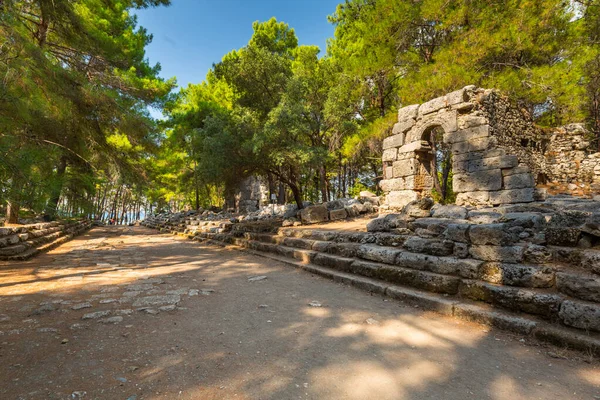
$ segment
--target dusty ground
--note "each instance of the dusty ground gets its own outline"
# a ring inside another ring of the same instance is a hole
[[[0,399],[396,399],[600,399],[600,369],[597,361],[586,355],[543,346],[506,333],[444,317],[316,277],[277,262],[232,250],[207,246],[140,228],[99,227],[51,252],[26,263],[0,264]],[[268,277],[254,282],[247,278],[261,275]],[[316,300],[322,307],[308,306]]]

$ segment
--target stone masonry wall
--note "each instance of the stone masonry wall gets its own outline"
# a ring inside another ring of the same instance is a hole
[[[582,124],[574,124],[552,129],[543,129],[536,126],[527,110],[518,108],[497,91],[469,86],[420,105],[413,105],[401,108],[398,113],[398,122],[394,127],[392,136],[384,139],[382,157],[384,178],[379,185],[386,194],[386,206],[391,209],[398,209],[415,200],[429,195],[433,187],[433,177],[429,166],[432,155],[429,131],[434,128],[440,128],[444,130],[443,142],[451,146],[453,179],[453,190],[457,195],[457,205],[496,205],[532,202],[540,192],[535,190],[536,185],[546,185],[561,193],[594,195],[600,191],[600,155],[592,145],[589,133]]]
[[[433,178],[429,168],[429,161],[433,156],[427,134],[434,128],[439,127],[444,131],[443,142],[451,146],[453,178],[453,190],[457,195],[457,204],[490,205],[530,202],[534,200],[535,183],[528,164],[520,163],[517,156],[509,152],[495,134],[493,122],[480,103],[489,97],[489,91],[471,86],[462,89],[420,105],[413,105],[400,109],[398,115],[398,123],[394,126],[393,135],[383,141],[383,150],[384,178],[379,184],[386,194],[386,202],[389,208],[396,209],[401,208],[410,202],[429,195],[433,186]]]
[[[531,117],[527,110],[517,108],[510,102],[508,98],[493,90],[487,90],[481,97],[478,105],[489,120],[492,133],[509,153],[517,156],[519,160],[530,168],[538,185],[551,184],[570,184],[569,193],[581,187],[586,187],[597,193],[600,188],[600,155],[592,144],[591,135],[583,124],[570,124],[559,128],[543,129],[535,126]]]

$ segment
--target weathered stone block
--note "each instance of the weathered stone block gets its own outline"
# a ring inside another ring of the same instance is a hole
[[[409,224],[409,229],[417,231],[415,230],[420,229],[425,230],[436,236],[442,234],[446,230],[448,225],[457,223],[457,221],[453,219],[443,218],[419,218]]]
[[[400,191],[392,191],[386,195],[386,203],[390,208],[395,209],[401,209],[405,207],[409,203],[418,199],[418,195],[415,191],[409,190],[402,190]]]
[[[320,205],[316,205],[314,206],[310,206],[300,210],[299,215],[302,222],[308,224],[324,222],[329,220],[329,213],[327,207]]]
[[[399,109],[398,114],[398,121],[402,121],[408,119],[416,119],[418,114],[418,111],[420,107],[420,105],[416,104],[414,105],[410,105]]]
[[[534,202],[534,188],[525,188],[523,189],[501,190],[500,191],[490,192],[490,203],[497,205],[502,204],[519,203]]]
[[[395,262],[396,258],[402,251],[398,249],[389,248],[375,245],[361,245],[357,251],[357,256],[364,259],[393,265]]]
[[[466,153],[487,151],[493,149],[497,144],[497,139],[494,137],[489,137],[485,138],[480,138],[467,141],[457,142],[453,144],[451,150],[453,155],[458,155]]]
[[[474,127],[488,124],[488,122],[489,122],[487,118],[482,116],[469,115],[459,116],[459,128],[462,129]]]
[[[448,224],[446,229],[444,233],[444,237],[448,240],[455,241],[453,242],[469,243],[469,234],[468,232],[471,225],[469,224]]]
[[[343,209],[333,210],[329,211],[329,216],[330,220],[337,220],[346,219],[348,216],[348,214],[345,208]]]
[[[470,259],[461,259],[454,257],[440,257],[422,254],[407,252],[403,252],[396,258],[396,264],[403,267],[430,271],[436,273],[460,276],[466,278],[477,278],[482,261]]]
[[[385,192],[388,192],[400,190],[404,190],[409,189],[406,184],[404,178],[392,178],[394,179],[389,179],[381,180],[379,183],[380,188]]]
[[[484,191],[495,191],[501,189],[502,183],[501,169],[493,169],[491,170],[481,171],[468,174],[457,174],[453,176],[453,189],[455,193]]]
[[[437,293],[453,294],[457,293],[460,280],[459,278],[431,273],[407,268],[377,264],[369,262],[357,260],[352,264],[351,269],[353,273],[390,282],[413,287]]]
[[[439,256],[444,256],[451,255],[453,251],[453,243],[447,240],[443,241],[439,240],[422,238],[421,237],[411,236],[404,242],[403,247],[410,252],[419,253],[429,254]]]
[[[397,148],[403,146],[404,142],[404,137],[403,133],[398,135],[394,135],[388,137],[383,140],[383,149],[386,150],[392,148]]]
[[[529,172],[525,174],[519,174],[504,176],[503,180],[505,189],[510,189],[531,188],[535,186],[533,177]]]
[[[524,257],[525,261],[536,264],[543,264],[551,262],[553,256],[551,251],[547,247],[539,245],[533,244],[529,244],[525,252]]]
[[[350,266],[354,260],[353,258],[346,258],[328,254],[318,253],[314,258],[313,262],[318,265],[329,267],[342,271],[350,271]]]
[[[485,224],[496,223],[503,216],[494,209],[476,209],[469,211],[468,218],[472,222],[480,224]]]
[[[414,201],[406,205],[403,210],[403,213],[408,216],[417,218],[430,217],[431,209],[434,204],[433,198],[425,197]]]
[[[446,105],[449,106],[460,104],[469,100],[467,90],[472,90],[476,87],[473,85],[469,85],[460,89],[447,94],[446,95]]]
[[[514,288],[505,286],[500,286],[478,281],[464,281],[460,288],[460,294],[465,297],[475,300],[484,301],[491,304],[512,310],[525,312],[542,316],[551,319],[557,315],[562,299],[561,295],[539,292],[529,289]]]
[[[462,103],[468,100],[465,93],[466,93],[464,89],[459,90],[446,95],[429,101],[421,105],[418,112],[420,116],[432,113],[446,107]]]
[[[493,262],[487,262],[482,265],[480,272],[480,279],[492,283],[513,286],[540,288],[552,287],[554,283],[554,270],[549,267],[540,267],[528,265]]]
[[[433,178],[430,174],[423,175],[425,174],[416,175],[408,176],[404,177],[405,185],[406,185],[405,189],[421,190],[425,189],[429,189],[433,187]]]
[[[473,225],[469,232],[469,237],[471,242],[476,245],[488,245],[505,246],[513,243],[519,238],[507,230],[507,225],[500,223],[495,224],[489,224]]]
[[[441,218],[462,219],[466,219],[467,215],[467,209],[463,207],[455,205],[444,205],[440,206],[435,206],[432,210],[432,216],[436,218]]]
[[[9,245],[10,245],[19,243],[21,240],[18,234],[14,234],[5,238],[8,246]]]
[[[512,168],[505,169],[504,168],[502,172],[503,176],[506,176],[524,174],[531,173],[531,171],[528,166],[520,165],[522,166],[516,166]]]
[[[588,270],[596,274],[600,275],[600,251],[594,250],[587,250],[582,252],[581,253],[580,266],[587,270]]]
[[[394,178],[404,177],[406,176],[415,175],[418,173],[419,167],[418,161],[414,158],[405,160],[397,161],[393,163],[393,174]]]
[[[600,305],[593,303],[580,302],[578,301],[565,300],[562,304],[560,308],[559,316],[563,323],[566,325],[582,329],[600,332]]]
[[[600,277],[589,274],[579,273],[558,272],[556,275],[556,284],[559,291],[568,295],[574,297],[584,300],[600,303]]]
[[[21,253],[27,249],[27,246],[23,244],[18,244],[16,245],[12,245],[2,248],[0,248],[0,256],[10,256],[15,255]]]
[[[455,242],[454,244],[453,255],[460,258],[465,258],[469,257],[469,247],[467,243],[465,243]]]
[[[512,168],[518,164],[518,160],[516,156],[510,155],[506,155],[504,156],[492,157],[475,160],[470,161],[468,166],[469,172],[482,171],[482,170]]]
[[[421,140],[417,140],[410,143],[405,144],[398,149],[399,158],[401,153],[413,153],[422,149],[423,147],[423,143]]]
[[[478,205],[487,204],[489,200],[489,192],[485,191],[472,191],[474,192],[457,193],[456,204],[458,205]]]
[[[581,235],[580,229],[576,228],[571,228],[567,227],[563,228],[555,227],[546,227],[545,234],[546,240],[549,245],[566,246],[573,246],[577,245]]]
[[[391,166],[387,166],[389,167],[384,167],[384,177],[385,179],[389,179],[393,178],[393,167]]]
[[[446,107],[447,105],[446,100],[446,96],[442,96],[422,104],[419,108],[419,116],[421,116],[432,113]]]
[[[495,148],[497,149],[492,149],[484,151],[468,152],[469,153],[456,154],[452,157],[454,162],[468,161],[486,158],[500,157],[506,155],[506,150],[499,148]]]
[[[382,160],[384,162],[392,161],[392,162],[397,160],[397,149],[395,148],[390,148],[383,151]]]
[[[498,261],[508,263],[518,263],[522,262],[524,255],[524,246],[503,246],[481,245],[474,245],[470,247],[469,252],[473,258],[485,261]]]
[[[415,120],[411,118],[409,118],[401,121],[395,124],[392,131],[393,135],[397,135],[406,133],[409,130],[415,125]]]
[[[477,140],[475,139],[487,138],[490,136],[489,131],[489,125],[482,125],[480,126],[472,127],[459,130],[449,133],[444,134],[444,143],[448,143],[452,144],[460,142],[471,142]]]

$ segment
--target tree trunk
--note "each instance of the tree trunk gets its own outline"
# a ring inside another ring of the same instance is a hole
[[[303,203],[302,194],[299,186],[295,183],[289,183],[288,185],[292,191],[294,198],[295,201],[299,210],[303,208]]]
[[[326,170],[324,165],[323,165],[319,167],[320,188],[321,192],[322,202],[326,202],[329,201],[328,189],[326,173]]]
[[[63,155],[60,159],[57,167],[56,176],[57,186],[53,188],[50,199],[49,199],[47,208],[47,212],[53,221],[56,217],[57,211],[61,193],[62,191],[64,177],[66,170],[68,162],[67,158]]]
[[[8,200],[7,205],[7,216],[6,214],[8,224],[17,224],[18,222],[18,218],[20,206],[19,203],[14,201]]]

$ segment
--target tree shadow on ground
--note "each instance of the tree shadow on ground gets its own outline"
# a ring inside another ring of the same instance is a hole
[[[584,363],[585,356],[539,345],[521,337],[424,311],[412,304],[393,301],[298,270],[269,259],[158,234],[140,227],[122,235],[123,242],[81,251],[92,240],[109,234],[100,229],[32,262],[9,266],[0,277],[0,312],[11,319],[0,323],[0,373],[5,383],[0,390],[1,398],[66,398],[76,391],[88,393],[85,398],[136,399],[182,398],[187,399],[465,399],[546,399],[550,398],[591,399],[600,395],[600,373],[596,360]],[[207,296],[182,296],[179,309],[154,315],[136,311],[114,326],[80,318],[85,312],[134,308],[129,304],[99,304],[99,300],[126,291],[130,285],[144,283],[150,277],[164,282],[155,285],[160,293],[181,289],[214,289]],[[24,310],[26,304],[35,307],[58,299],[69,303],[38,315]],[[69,310],[72,303],[91,300],[93,309]],[[265,281],[248,282],[249,276],[266,275]],[[323,306],[309,306],[315,300]],[[547,353],[567,359],[551,358]]]

